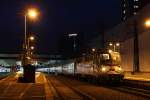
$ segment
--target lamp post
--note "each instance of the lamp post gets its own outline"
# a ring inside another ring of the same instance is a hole
[[[93,63],[92,61],[93,65],[92,63],[93,72],[94,72],[94,68],[95,60],[95,55],[96,49],[94,48],[92,48],[92,57]]]
[[[25,47],[27,50],[27,18],[33,19],[37,19],[36,18],[38,14],[37,10],[32,8],[33,9],[28,9],[26,14],[25,15]],[[30,37],[32,41],[32,39],[35,37]]]
[[[31,51],[34,47],[31,48],[30,45],[30,41],[33,41],[34,40],[34,36],[29,36],[28,32],[27,31],[27,20],[30,19],[36,19],[36,18],[38,14],[37,10],[32,8],[33,9],[28,9],[24,16],[25,20],[24,19],[25,23],[25,28],[24,32],[25,30],[24,36],[25,34],[24,38],[24,42],[23,51],[24,49],[23,56],[23,63],[22,61],[24,69],[23,76],[23,81],[28,82],[35,82],[35,67],[30,65],[32,64],[28,62],[32,61],[31,60],[31,54],[32,56]]]
[[[31,60],[31,55],[34,53],[31,54],[32,50],[34,50],[34,46],[29,46],[31,45],[30,42],[32,42],[36,39],[35,38],[34,36],[31,36],[27,38],[27,57],[30,57],[30,59],[27,60]]]
[[[94,48],[92,48],[92,53],[93,57],[92,55],[93,63],[94,66],[95,58],[94,60],[95,56],[94,58],[96,49]]]
[[[134,53],[133,58],[134,56],[133,61],[134,59],[133,66],[133,72],[140,72],[139,59],[139,45],[138,32],[138,21],[137,23],[138,19],[137,21],[137,16],[134,16],[134,20],[133,25],[134,26],[133,31],[134,39],[133,37],[134,41]],[[146,19],[148,20],[145,20],[144,25],[147,29],[148,28],[150,27],[150,19]]]
[[[133,64],[133,72],[139,72],[140,71],[139,64],[139,45],[138,32],[138,27],[137,16],[134,16],[133,23],[133,37],[134,35],[133,40],[134,46],[133,50],[134,48],[133,61],[134,61]]]
[[[27,60],[25,59],[29,59],[26,57],[28,57],[29,49],[29,39],[27,33],[27,21],[28,17],[30,19],[36,19],[36,18],[38,14],[37,10],[32,8],[33,9],[28,9],[24,16],[24,24],[25,22],[24,26],[24,30],[25,28],[24,33],[24,43],[23,50],[24,48],[23,59],[23,65],[24,67],[27,63]],[[32,41],[34,38],[34,37],[30,37]]]

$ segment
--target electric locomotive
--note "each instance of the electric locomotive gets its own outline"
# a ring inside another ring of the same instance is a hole
[[[76,74],[81,77],[95,77],[99,79],[99,80],[106,81],[106,80],[119,81],[123,80],[124,76],[123,71],[120,64],[121,64],[121,59],[120,54],[121,53],[112,51],[108,50],[110,51],[102,51],[94,52],[94,53],[89,55],[85,55],[80,62],[76,62],[75,74]]]

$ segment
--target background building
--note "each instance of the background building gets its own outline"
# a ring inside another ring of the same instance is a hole
[[[137,14],[137,12],[147,4],[150,2],[150,0],[122,0],[121,3],[121,17],[122,21],[128,20],[127,19],[131,16]]]
[[[137,20],[136,27],[137,35],[138,33],[138,38],[139,60],[139,71],[142,72],[150,72],[150,53],[150,44],[149,46],[150,38],[150,27],[147,27],[145,24],[146,20],[150,19],[150,15],[149,11],[150,7],[150,4],[147,5],[138,11],[138,14],[134,16],[130,16],[126,21],[119,24],[105,33],[106,40],[111,41],[120,41],[120,51],[122,59],[122,61],[121,65],[125,71],[135,71],[134,66],[134,38],[135,26],[134,21],[136,17]]]
[[[84,41],[83,34],[79,33],[75,33],[71,32],[73,33],[69,32],[71,33],[66,33],[60,38],[59,45],[59,53],[61,53],[65,58],[68,57],[66,58],[70,57],[68,58],[73,57],[80,55],[81,54],[82,54],[83,49],[82,51],[83,47],[84,49],[83,43]]]

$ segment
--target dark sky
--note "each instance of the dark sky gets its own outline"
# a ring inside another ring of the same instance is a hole
[[[58,47],[58,43],[60,38],[64,33],[69,32],[75,32],[84,33],[86,39],[91,39],[88,37],[90,37],[94,34],[101,34],[96,32],[97,29],[101,23],[101,22],[105,23],[107,27],[111,27],[118,23],[120,20],[120,6],[119,1],[121,0],[0,0],[0,52],[11,51],[17,51],[22,49],[22,45],[24,33],[24,19],[23,12],[27,6],[32,5],[38,8],[40,12],[40,14],[39,18],[36,22],[32,22],[32,24],[30,24],[30,32],[35,33],[36,35],[36,50],[39,52],[56,52]]]

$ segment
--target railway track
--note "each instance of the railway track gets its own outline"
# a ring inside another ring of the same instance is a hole
[[[56,77],[54,75],[55,79],[59,80],[59,81],[61,81],[62,84],[63,84],[75,92],[77,94],[84,100],[99,100],[99,98],[101,98],[101,97],[105,99],[105,96],[104,97],[102,97],[102,95],[101,94],[103,91],[110,91],[110,94],[109,95],[111,95],[111,92],[113,93],[114,92],[116,91],[116,93],[119,93],[117,95],[121,93],[122,94],[122,96],[120,96],[119,98],[122,98],[117,100],[127,100],[125,99],[126,97],[125,95],[129,96],[127,98],[129,97],[130,98],[130,96],[129,95],[131,95],[131,97],[135,97],[135,98],[141,98],[140,100],[149,100],[150,99],[150,90],[147,90],[147,89],[136,88],[128,85],[130,85],[124,84],[120,86],[95,86],[94,84],[91,90],[91,91],[86,91],[86,89],[84,88],[86,86],[86,88],[88,88],[88,86],[85,85],[89,85],[89,86],[92,86],[92,84],[86,82],[82,82],[82,84],[80,84],[80,81],[77,82],[77,84],[76,84],[76,82],[74,83],[75,80],[72,80],[61,76],[56,76]],[[94,89],[93,88],[97,89],[98,91],[95,92],[95,93],[98,93],[99,91],[100,95],[97,94],[97,95],[93,93],[91,91],[94,91]],[[57,87],[55,86],[55,83],[52,82],[52,84],[54,85],[54,87]],[[59,94],[59,91],[57,91],[57,88],[56,88],[56,91],[58,92],[59,95],[61,95]],[[58,96],[60,97],[63,98],[62,96]],[[100,91],[100,89],[102,89],[102,91]],[[78,83],[79,82],[79,85],[77,85]],[[108,92],[106,92],[106,95]],[[114,96],[112,96],[112,99]],[[138,100],[138,99],[135,99],[135,100]],[[83,86],[83,88],[81,88]],[[123,97],[124,99],[122,99]],[[99,90],[98,89],[99,88]],[[124,96],[122,97],[122,96]],[[146,98],[144,99],[144,98]],[[64,99],[64,100],[66,100]],[[102,99],[102,100],[104,100]],[[138,83],[139,84],[139,83]],[[80,85],[80,86],[79,85]],[[90,88],[89,89],[90,89]],[[117,92],[118,91],[118,92]],[[116,94],[115,94],[116,95]],[[113,100],[113,99],[112,100]]]
[[[2,79],[6,78],[11,75],[14,75],[14,73],[5,73],[7,74],[0,75],[0,80],[4,80]]]
[[[81,91],[73,86],[71,86],[67,80],[67,82],[59,81],[58,80],[55,76],[55,78],[53,77],[46,76],[49,86],[50,86],[53,93],[54,97],[55,100],[68,100],[72,99],[77,100],[96,100],[95,98]]]
[[[126,86],[137,88],[144,89],[145,90],[149,90],[150,92],[150,81],[143,81],[135,80],[131,80],[125,79],[123,84]]]
[[[124,81],[123,85],[118,87],[114,87],[114,89],[118,89],[117,90],[130,93],[130,94],[139,95],[143,97],[149,98],[150,100],[150,82],[146,81],[131,80],[124,80]]]
[[[143,97],[150,99],[150,90],[147,90],[139,88],[132,87],[126,86],[120,86],[118,87],[109,87],[107,88],[111,88],[111,89],[119,91],[124,92],[135,95]]]

